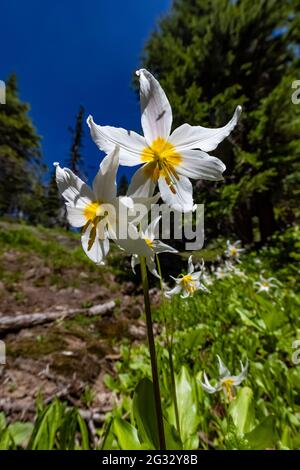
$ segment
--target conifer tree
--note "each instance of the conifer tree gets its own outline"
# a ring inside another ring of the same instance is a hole
[[[83,143],[83,133],[84,135],[83,127],[84,111],[85,113],[84,107],[80,104],[79,110],[76,116],[75,128],[69,127],[69,131],[71,132],[72,138],[72,142],[70,150],[70,155],[67,166],[78,176],[84,177],[84,170],[82,153]]]
[[[252,243],[256,232],[260,233],[260,240],[263,244],[274,231],[299,217],[300,213],[298,205],[300,173],[300,106],[292,103],[292,84],[299,76],[299,55],[300,29],[299,24],[300,0],[289,0],[282,2],[275,0],[175,0],[170,13],[161,21],[159,29],[153,33],[145,49],[143,65],[156,74],[167,93],[173,109],[174,127],[186,122],[195,125],[218,127],[226,123],[239,103],[243,106],[242,118],[235,132],[213,152],[226,163],[225,182],[215,183],[200,181],[196,184],[197,201],[206,203],[206,231],[212,235],[222,234],[227,236],[233,232],[245,242]]]
[[[29,105],[21,101],[18,95],[16,75],[12,74],[6,82],[6,104],[0,104],[0,215],[6,214],[18,216],[26,219],[33,223],[38,222],[42,211],[42,201],[40,196],[43,192],[42,177],[44,170],[40,148],[40,139],[28,114],[29,109]]]

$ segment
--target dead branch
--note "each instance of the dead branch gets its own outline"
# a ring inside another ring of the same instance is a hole
[[[22,314],[14,316],[13,315],[5,316],[0,316],[0,334],[32,327],[46,323],[62,320],[73,317],[81,313],[91,316],[98,315],[103,315],[113,310],[115,306],[115,302],[113,300],[102,304],[96,305],[87,309],[70,309],[57,312],[44,312],[29,314]]]

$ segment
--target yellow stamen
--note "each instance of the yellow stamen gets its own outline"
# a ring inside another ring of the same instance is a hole
[[[226,394],[228,399],[231,401],[233,398],[232,388],[234,384],[234,380],[230,378],[226,378],[222,380],[222,386]]]
[[[147,238],[144,239],[147,245],[152,249],[153,249],[153,241]]]
[[[175,168],[182,163],[182,157],[176,150],[174,146],[161,137],[159,137],[152,142],[151,146],[144,148],[141,155],[141,161],[146,164],[144,167],[144,171],[147,177],[156,183],[161,175],[164,177],[168,186],[173,193],[176,194],[175,184],[179,179],[178,173],[177,173]]]
[[[89,235],[88,246],[88,251],[90,251],[95,241],[97,234],[97,225],[105,219],[108,214],[107,213],[98,201],[94,201],[86,205],[84,209],[84,215],[87,221],[82,230],[83,235],[88,228],[91,223],[92,227]],[[105,225],[109,224],[106,220]],[[99,232],[98,235],[99,238]]]
[[[95,201],[88,204],[87,205],[84,209],[84,215],[87,221],[92,221],[96,218],[95,217],[100,215],[101,211],[101,206],[99,202],[97,201]]]
[[[181,282],[182,283],[185,290],[191,294],[192,294],[197,290],[196,288],[195,281],[193,280],[191,275],[186,275],[182,277]]]

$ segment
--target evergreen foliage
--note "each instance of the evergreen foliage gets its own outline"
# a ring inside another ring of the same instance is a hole
[[[300,9],[299,0],[280,2],[273,0],[238,0],[233,2],[226,0],[175,0],[170,13],[161,21],[159,30],[153,33],[145,48],[144,65],[158,77],[168,96],[173,109],[174,127],[186,122],[191,124],[215,127],[224,125],[230,118],[237,104],[243,105],[243,114],[238,126],[228,142],[221,144],[215,152],[227,165],[224,183],[196,182],[196,201],[206,203],[206,225],[209,236],[234,233],[246,243],[257,241],[265,242],[276,229],[291,223],[300,216],[298,206],[300,171],[299,157],[300,153],[300,105],[292,104],[292,83],[299,77]]]

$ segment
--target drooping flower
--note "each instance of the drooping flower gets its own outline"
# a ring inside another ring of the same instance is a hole
[[[92,116],[88,117],[87,122],[90,128],[92,138],[100,149],[108,153],[117,144],[120,148],[120,164],[129,166],[142,165],[133,176],[129,189],[129,195],[152,196],[157,183],[163,200],[171,207],[178,211],[188,212],[192,210],[193,206],[192,185],[189,179],[221,180],[226,167],[218,158],[208,155],[207,152],[214,150],[222,140],[228,136],[236,125],[241,112],[241,106],[237,107],[231,120],[224,127],[213,129],[183,124],[171,133],[172,119],[172,112],[170,104],[164,91],[152,74],[144,69],[136,71],[140,81],[141,119],[144,137],[134,132],[109,126],[101,126],[94,123]]]
[[[263,275],[260,275],[260,281],[254,282],[254,286],[258,287],[257,288],[257,291],[258,293],[263,292],[269,292],[271,288],[277,287],[276,283],[272,282],[277,280],[273,277],[268,278],[264,278]]]
[[[222,361],[219,355],[217,355],[218,360],[219,364],[219,379],[216,385],[212,386],[209,381],[205,372],[203,373],[204,383],[201,383],[202,388],[207,392],[211,394],[223,390],[226,397],[230,400],[234,397],[234,393],[235,387],[241,384],[241,383],[246,377],[248,366],[248,359],[245,365],[240,361],[241,367],[241,373],[236,376],[231,375],[229,370]]]
[[[135,274],[135,266],[139,263],[140,256],[145,257],[147,266],[150,272],[156,277],[160,278],[156,268],[155,259],[156,254],[166,252],[173,253],[177,253],[177,250],[157,239],[157,232],[159,221],[162,216],[157,216],[148,226],[145,231],[130,223],[128,226],[128,236],[117,240],[118,246],[132,256],[131,261],[132,270]]]
[[[239,247],[239,246],[241,242],[240,240],[235,241],[237,242],[231,243],[228,239],[227,241],[227,247],[225,253],[226,256],[230,259],[235,261],[239,263],[240,261],[240,254],[244,251],[246,251],[244,249]]]
[[[81,240],[83,248],[88,257],[97,264],[103,264],[105,257],[109,250],[109,236],[115,239],[116,221],[117,199],[116,175],[119,163],[119,151],[117,147],[112,152],[103,159],[98,172],[93,182],[92,189],[78,177],[69,168],[61,168],[59,163],[54,163],[56,170],[56,179],[60,195],[64,198],[66,205],[68,221],[72,227],[82,228],[82,233]]]
[[[194,269],[195,269],[192,260],[192,256],[190,256],[188,260],[188,269],[187,274],[177,278],[170,276],[175,282],[176,286],[172,290],[165,292],[165,297],[169,298],[180,293],[182,298],[186,298],[194,294],[197,290],[202,290],[206,292],[210,292],[208,290],[200,280],[203,273],[204,262],[202,265],[201,270],[195,272]]]

